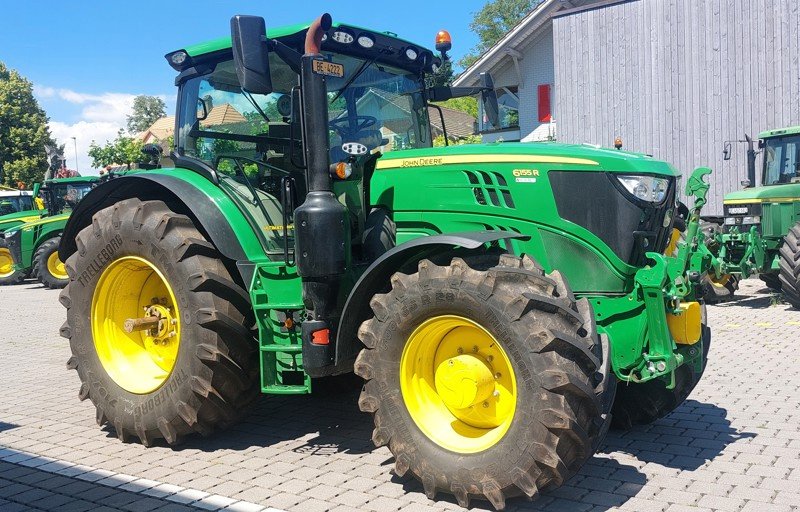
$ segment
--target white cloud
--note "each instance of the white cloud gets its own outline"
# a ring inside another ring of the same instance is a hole
[[[77,169],[83,174],[98,174],[97,170],[93,170],[91,160],[87,153],[91,142],[93,141],[102,146],[106,141],[113,140],[117,135],[120,125],[114,122],[100,121],[91,122],[82,120],[76,123],[71,124],[55,121],[50,121],[49,126],[53,137],[61,144],[65,144],[64,156],[68,168],[72,169],[76,168],[76,145],[77,147]],[[71,137],[75,137],[74,142]]]
[[[97,174],[97,170],[93,170],[87,153],[92,140],[100,146],[115,138],[119,130],[127,126],[127,117],[131,112],[135,94],[109,92],[98,94],[91,94],[65,89],[60,89],[37,84],[33,90],[37,97],[51,102],[60,100],[80,107],[79,121],[72,123],[68,123],[55,119],[50,121],[49,126],[52,134],[59,144],[65,144],[65,157],[68,168],[76,167],[76,144],[77,146],[77,168],[83,174]],[[159,95],[162,99],[167,100],[166,95]]]

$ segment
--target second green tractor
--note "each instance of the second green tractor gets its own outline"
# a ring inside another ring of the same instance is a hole
[[[178,95],[173,166],[130,173],[97,186],[77,207],[64,230],[59,251],[70,279],[60,297],[68,318],[61,331],[73,350],[67,365],[80,376],[79,398],[93,401],[98,424],[112,428],[120,439],[174,445],[194,434],[209,435],[236,422],[259,395],[305,394],[327,383],[321,378],[355,371],[365,381],[357,404],[373,420],[372,442],[393,452],[395,473],[416,477],[431,500],[440,492],[454,495],[462,507],[479,498],[502,510],[511,496],[534,497],[565,482],[595,453],[612,421],[622,428],[653,422],[681,405],[704,371],[711,339],[698,286],[711,260],[697,232],[708,186],[703,179],[710,169],[699,169],[686,181],[694,202],[686,224],[686,241],[665,256],[676,214],[677,169],[647,156],[579,145],[508,143],[433,148],[428,104],[450,97],[479,95],[487,119],[497,121],[497,101],[489,75],[478,88],[426,87],[425,78],[443,62],[434,52],[392,34],[337,22],[326,14],[312,23],[266,31],[263,18],[236,15],[231,21],[231,36],[175,50],[165,56],[177,74]],[[450,50],[443,38],[436,50]]]
[[[56,289],[66,286],[68,278],[64,264],[59,258],[58,251],[62,233],[73,210],[84,196],[101,180],[98,176],[62,178],[46,181],[38,192],[43,202],[44,209],[26,217],[24,223],[16,223],[6,229],[2,242],[13,262],[12,274],[9,278],[9,283],[18,282],[26,276],[32,275],[47,288]]]

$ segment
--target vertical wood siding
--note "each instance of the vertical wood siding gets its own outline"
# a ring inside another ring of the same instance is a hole
[[[612,146],[615,136],[623,137],[625,149],[651,154],[672,163],[686,175],[699,165],[713,167],[711,195],[705,214],[721,214],[723,194],[738,189],[746,174],[745,144],[732,142],[732,159],[723,161],[724,141],[742,139],[745,132],[755,137],[759,131],[800,124],[800,0],[635,0],[554,18],[555,114],[560,142],[584,142]]]

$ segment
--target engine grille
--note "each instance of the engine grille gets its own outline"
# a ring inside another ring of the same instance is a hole
[[[606,243],[619,258],[633,266],[644,266],[647,252],[663,252],[668,242],[672,227],[672,221],[664,227],[664,219],[675,202],[675,182],[671,179],[665,199],[662,203],[655,205],[639,201],[623,191],[611,173],[601,172],[551,171],[548,175],[552,188],[560,217],[586,228]]]

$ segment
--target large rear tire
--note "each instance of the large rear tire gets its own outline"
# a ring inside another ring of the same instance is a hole
[[[409,472],[421,482],[430,500],[440,491],[454,495],[461,506],[468,507],[471,498],[488,499],[497,510],[504,509],[506,498],[520,495],[535,496],[542,490],[557,487],[573,475],[594,452],[608,429],[610,403],[609,370],[589,302],[584,299],[576,301],[560,272],[546,274],[531,259],[502,255],[484,268],[479,260],[454,258],[442,267],[424,259],[413,274],[394,273],[389,293],[375,295],[370,303],[375,316],[362,324],[358,334],[365,346],[355,364],[355,372],[366,380],[359,402],[362,411],[372,413],[375,425],[372,439],[376,446],[388,445],[395,458],[395,472],[401,476]]]
[[[219,253],[187,216],[175,212],[162,202],[128,199],[96,213],[91,224],[79,233],[76,240],[78,251],[66,261],[70,282],[59,298],[67,310],[67,321],[60,333],[69,340],[72,354],[67,367],[77,370],[81,383],[79,399],[91,399],[96,407],[98,425],[109,423],[123,442],[135,436],[148,447],[161,438],[174,445],[193,432],[205,435],[234,423],[258,394],[258,370],[257,345],[249,329],[253,321],[248,295],[232,278]],[[156,317],[159,323],[151,328],[126,333],[125,321],[139,317]]]
[[[13,258],[6,242],[3,238],[0,238],[0,286],[16,284],[20,282],[24,279],[25,275],[24,271],[15,270]]]
[[[58,250],[61,238],[58,236],[45,241],[39,247],[35,253],[33,260],[33,273],[44,286],[51,289],[59,289],[63,288],[68,284],[69,280],[64,263],[59,259]]]
[[[779,277],[782,291],[785,298],[795,309],[800,309],[800,222],[792,227],[784,238],[784,241],[779,251],[779,260],[780,272]]]
[[[702,355],[702,370],[698,373],[687,363],[675,369],[675,387],[671,390],[666,388],[666,384],[661,378],[642,383],[619,383],[612,411],[613,418],[612,427],[627,430],[636,425],[644,425],[649,424],[667,415],[683,403],[700,380],[705,370],[711,342],[711,331],[705,322],[705,306],[703,306],[703,323],[701,331]]]

